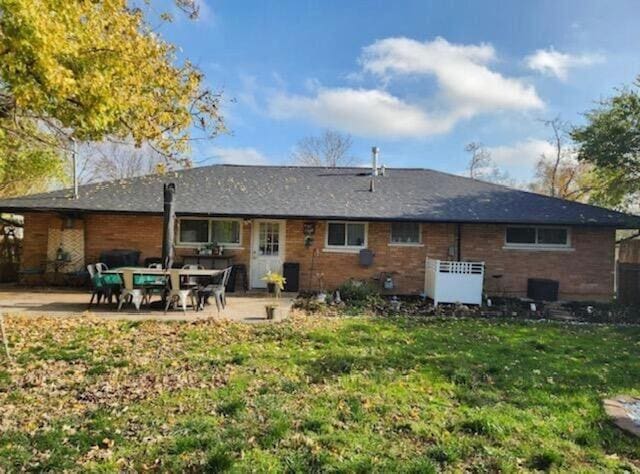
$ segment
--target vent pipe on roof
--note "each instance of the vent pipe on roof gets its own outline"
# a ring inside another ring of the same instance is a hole
[[[375,146],[373,147],[372,148],[372,176],[377,176],[378,174],[378,162],[379,148]]]
[[[78,187],[77,164],[77,142],[75,138],[71,137],[72,145],[71,156],[72,154],[72,164],[73,170],[72,169],[73,192],[73,200],[78,199]]]

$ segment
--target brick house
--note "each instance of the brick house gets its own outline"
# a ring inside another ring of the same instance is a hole
[[[177,223],[175,249],[178,257],[193,255],[197,248],[216,242],[238,263],[247,266],[251,288],[264,287],[261,277],[268,269],[280,270],[284,262],[299,263],[301,289],[333,288],[349,278],[370,279],[386,274],[393,278],[396,293],[419,294],[424,288],[425,259],[484,261],[486,266],[485,290],[490,294],[525,295],[528,278],[549,278],[560,282],[560,297],[567,299],[608,299],[613,295],[615,229],[640,227],[640,217],[512,189],[467,178],[425,169],[386,169],[376,174],[364,168],[327,168],[217,165],[131,179],[81,186],[76,199],[66,190],[0,201],[0,211],[24,215],[23,268],[33,268],[52,258],[60,246],[72,253],[78,268],[97,260],[105,249],[139,249],[142,259],[161,255],[162,234],[162,184],[175,182]],[[370,249],[374,260],[367,266],[361,264],[360,251]]]

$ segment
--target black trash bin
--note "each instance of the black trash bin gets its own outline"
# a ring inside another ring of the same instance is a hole
[[[138,266],[141,252],[139,250],[131,249],[115,249],[101,252],[100,257],[100,262],[105,263],[110,269],[115,268],[131,266]]]
[[[284,285],[284,292],[299,292],[299,282],[300,264],[296,262],[285,262],[283,265],[283,276],[286,281]]]
[[[531,278],[527,280],[527,297],[534,300],[549,301],[558,301],[559,286],[559,282],[554,280],[546,279]]]

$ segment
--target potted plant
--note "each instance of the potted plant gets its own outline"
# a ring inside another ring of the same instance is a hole
[[[267,288],[269,293],[278,296],[283,289],[284,291],[284,285],[286,281],[282,274],[275,272],[268,271],[261,279],[267,283]]]
[[[274,301],[265,305],[266,314],[266,318],[270,320],[274,319],[278,304],[275,300],[280,296],[280,292],[284,289],[284,285],[286,281],[282,274],[275,272],[268,271],[261,279],[267,283],[268,292],[274,295]]]
[[[278,305],[274,303],[270,303],[270,304],[265,305],[266,315],[266,319],[270,320],[274,319],[275,315],[275,312],[278,307]]]
[[[205,245],[204,245],[200,250],[199,254],[202,255],[207,256],[212,255],[212,250],[214,246],[215,245],[210,243]]]

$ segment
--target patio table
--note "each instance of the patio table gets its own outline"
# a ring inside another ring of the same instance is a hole
[[[170,276],[173,288],[180,288],[179,279],[182,277],[214,277],[222,274],[224,270],[216,269],[163,269],[140,267],[122,267],[111,269],[101,272],[104,274],[117,274],[122,276],[125,289],[132,290],[134,286],[134,275],[157,276]]]

